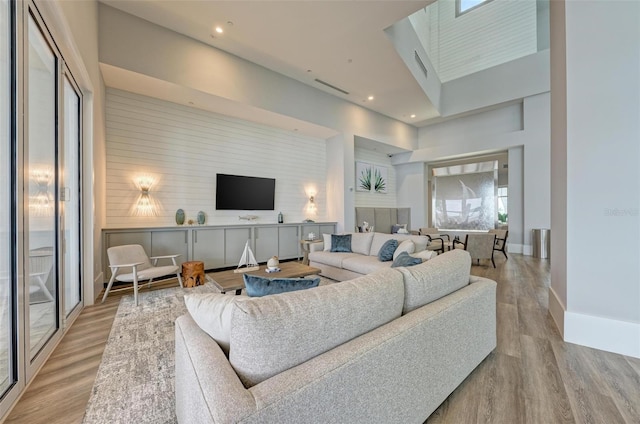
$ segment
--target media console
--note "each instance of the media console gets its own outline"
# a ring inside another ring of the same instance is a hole
[[[265,262],[276,254],[281,260],[298,259],[302,256],[299,241],[311,233],[318,235],[335,232],[336,222],[305,223],[266,224],[256,223],[229,225],[210,225],[176,226],[145,228],[102,229],[103,243],[102,259],[105,281],[111,276],[107,254],[107,249],[112,246],[128,244],[141,244],[149,256],[159,256],[179,253],[178,263],[195,260],[203,262],[206,270],[237,266],[245,245],[248,240],[258,262]]]

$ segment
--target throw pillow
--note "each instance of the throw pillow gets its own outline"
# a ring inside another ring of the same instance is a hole
[[[394,261],[401,252],[406,252],[410,254],[414,253],[415,249],[415,245],[413,241],[409,239],[402,241],[398,246],[393,255],[393,257]]]
[[[400,229],[406,230],[406,224],[396,224],[392,226],[391,234],[392,233],[398,233]]]
[[[424,250],[419,252],[414,253],[410,253],[411,258],[412,257],[421,259],[423,262],[433,258],[434,257],[438,255],[439,254],[435,251]]]
[[[247,295],[251,297],[260,297],[268,295],[276,294],[316,287],[320,284],[320,277],[310,278],[268,278],[252,275],[244,274],[243,277]]]
[[[188,311],[193,319],[199,327],[216,341],[227,357],[229,353],[229,345],[231,328],[233,311],[236,301],[247,296],[234,296],[217,293],[208,293],[206,294],[190,294],[184,296],[184,301]]]
[[[392,268],[399,267],[407,267],[423,263],[421,258],[415,258],[411,256],[406,252],[401,252],[396,259],[395,258],[391,266]]]
[[[380,249],[378,253],[378,259],[382,262],[389,261],[393,260],[394,253],[398,246],[398,241],[394,239],[390,239],[385,242]]]
[[[331,251],[331,234],[322,234],[323,238],[323,250],[326,251]]]
[[[352,252],[351,247],[351,234],[341,235],[331,234],[331,247],[330,252]]]

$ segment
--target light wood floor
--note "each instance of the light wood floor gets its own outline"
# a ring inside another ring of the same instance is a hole
[[[562,341],[547,310],[549,275],[549,261],[511,254],[508,261],[501,257],[496,259],[497,269],[489,265],[473,266],[471,273],[497,280],[498,347],[427,420],[428,424],[450,423],[457,424],[477,423],[540,424],[567,423],[640,423],[640,360],[570,344]],[[111,294],[105,304],[86,307],[8,418],[5,423],[49,424],[81,422],[120,297],[121,293]],[[155,288],[178,285],[174,280]]]

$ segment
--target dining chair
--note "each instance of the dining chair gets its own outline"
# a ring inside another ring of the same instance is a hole
[[[494,247],[494,251],[499,251],[503,253],[507,260],[508,258],[506,251],[506,246],[507,246],[506,242],[508,235],[508,230],[500,229],[490,229],[488,232],[491,234],[496,234],[496,239]]]
[[[138,306],[138,281],[147,280],[150,285],[154,278],[175,274],[181,287],[184,287],[180,273],[180,268],[176,262],[176,258],[180,256],[179,254],[162,256],[148,257],[142,246],[134,244],[130,245],[113,246],[108,249],[107,253],[112,274],[102,300],[104,302],[115,280],[123,282],[133,282],[135,306]],[[171,259],[173,265],[160,266],[156,266],[159,259]],[[131,267],[131,272],[122,272],[123,267],[126,270]]]

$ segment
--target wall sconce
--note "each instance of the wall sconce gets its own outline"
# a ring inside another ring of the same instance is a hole
[[[51,216],[53,213],[53,200],[48,188],[53,178],[53,171],[48,168],[33,169],[30,174],[30,179],[36,186],[35,195],[29,197],[29,208],[34,216]]]
[[[312,216],[316,214],[317,208],[315,202],[315,197],[314,195],[310,195],[308,199],[308,201],[307,210],[308,214]]]
[[[157,216],[157,208],[154,200],[150,194],[150,190],[155,181],[153,177],[149,176],[141,176],[136,179],[135,184],[140,191],[137,200],[134,205],[134,216]]]

